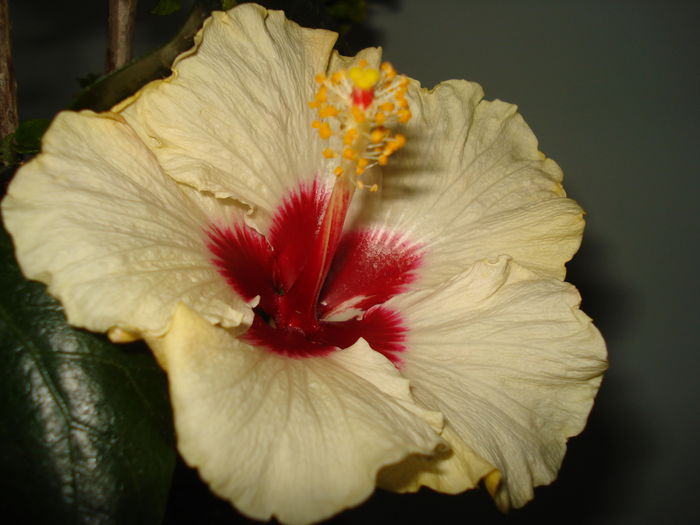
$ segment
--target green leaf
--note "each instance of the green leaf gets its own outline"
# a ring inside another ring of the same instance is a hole
[[[43,284],[24,280],[13,258],[12,244],[6,232],[0,227],[0,403],[0,469],[3,474],[0,483],[0,512],[5,523],[100,524],[156,524],[162,522],[175,459],[165,377],[144,345],[114,346],[105,337],[68,327],[60,304],[45,293]]]
[[[51,122],[47,119],[34,119],[23,122],[19,125],[15,131],[12,143],[12,147],[15,152],[21,154],[35,154],[40,150],[41,142],[41,138]]]
[[[158,15],[168,15],[173,13],[177,11],[182,8],[181,1],[179,0],[159,0],[156,6],[152,9],[151,13]]]
[[[221,9],[225,11],[227,11],[231,9],[237,5],[237,1],[235,0],[221,0]]]

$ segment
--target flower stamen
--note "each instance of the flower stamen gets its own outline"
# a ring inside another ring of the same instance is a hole
[[[366,60],[360,60],[357,65],[346,70],[337,71],[328,76],[322,74],[316,75],[315,80],[320,86],[309,106],[318,110],[319,120],[313,121],[312,126],[317,129],[321,138],[326,141],[339,136],[343,145],[339,150],[328,148],[322,153],[326,159],[337,158],[338,163],[332,171],[337,176],[349,176],[353,185],[358,189],[367,188],[376,192],[376,184],[369,185],[361,179],[366,171],[378,165],[387,165],[389,157],[405,145],[405,136],[392,132],[392,127],[410,121],[411,115],[405,96],[408,88],[408,78],[397,74],[392,65],[386,62],[376,69],[369,67]]]
[[[356,189],[366,189],[371,192],[378,192],[378,185],[363,181],[366,171],[373,167],[387,165],[389,157],[406,144],[405,136],[392,131],[391,126],[406,122],[410,117],[405,97],[409,81],[404,77],[398,76],[392,66],[387,63],[382,64],[379,70],[369,67],[367,61],[361,59],[357,65],[348,70],[337,71],[329,76],[318,74],[314,79],[320,85],[309,106],[318,111],[318,119],[310,123],[324,141],[333,139],[332,147],[325,148],[322,153],[325,159],[337,159],[331,170],[336,179],[316,235],[309,249],[308,261],[289,290],[288,309],[284,316],[286,324],[291,327],[307,327],[318,322],[317,310],[319,294],[328,274],[333,257],[339,244],[349,206]]]

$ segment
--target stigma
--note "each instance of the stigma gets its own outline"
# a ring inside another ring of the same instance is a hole
[[[328,159],[336,159],[336,165],[331,169],[334,175],[359,189],[367,188],[371,191],[377,191],[377,184],[367,185],[363,176],[368,170],[376,166],[385,166],[391,156],[405,145],[405,136],[394,131],[395,127],[410,120],[411,114],[406,96],[409,81],[405,76],[399,75],[389,63],[382,63],[379,69],[369,67],[366,60],[360,60],[357,65],[346,70],[339,70],[328,76],[319,73],[315,79],[319,86],[313,101],[308,104],[318,112],[318,119],[312,122],[312,127],[317,128],[320,138],[329,141],[329,147],[323,150],[323,156]]]

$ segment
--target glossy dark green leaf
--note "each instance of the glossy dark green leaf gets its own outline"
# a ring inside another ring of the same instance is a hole
[[[162,521],[175,459],[165,377],[144,345],[115,346],[102,336],[71,328],[65,322],[62,307],[45,293],[43,285],[23,279],[14,260],[11,243],[4,229],[0,229],[0,415],[0,514],[6,524],[157,524]]]

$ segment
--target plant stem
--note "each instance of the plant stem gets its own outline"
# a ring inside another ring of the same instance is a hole
[[[137,0],[109,0],[108,31],[107,62],[106,70],[109,72],[120,68],[128,63],[132,57],[135,13]]]
[[[106,75],[95,84],[82,92],[69,107],[73,110],[88,109],[95,111],[105,111],[134,93],[149,81],[168,76],[171,71],[170,67],[176,56],[192,47],[194,37],[204,21],[214,9],[220,6],[220,0],[199,0],[194,3],[188,18],[178,33],[167,43],[157,50],[119,70]]]
[[[0,138],[4,137],[15,130],[18,124],[18,118],[16,84],[13,67],[11,42],[10,33],[10,22],[8,0],[0,0]]]

